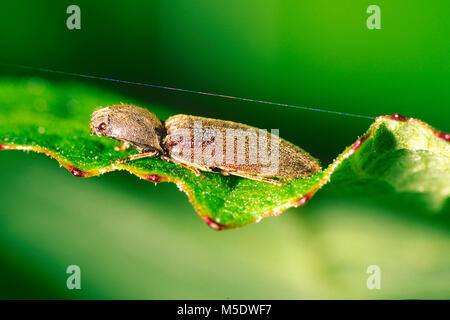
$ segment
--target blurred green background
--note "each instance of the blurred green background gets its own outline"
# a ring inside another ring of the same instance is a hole
[[[265,298],[286,299],[309,298],[450,298],[450,206],[437,215],[336,196],[324,189],[303,208],[291,209],[280,216],[237,230],[214,232],[206,227],[182,193],[172,184],[153,185],[121,171],[90,179],[76,179],[44,155],[15,152],[0,152],[0,298],[197,298],[212,299]],[[132,1],[116,1],[25,1],[4,3],[0,12],[1,62],[19,64],[225,94],[373,116],[396,113],[419,118],[444,131],[449,131],[450,81],[449,1],[422,1]],[[2,66],[0,76],[36,76],[59,82],[74,81],[118,92],[148,106],[154,103],[166,105],[173,111],[237,121],[264,128],[279,128],[281,136],[303,147],[327,165],[370,126],[370,120],[223,99],[135,86],[26,71]],[[80,265],[82,272],[82,291],[66,289],[66,267],[71,264]],[[81,30],[67,30],[66,7],[75,3],[81,7]],[[379,265],[382,273],[381,290],[368,291],[366,269],[371,264]],[[368,30],[366,9],[372,3],[381,7],[381,30]]]

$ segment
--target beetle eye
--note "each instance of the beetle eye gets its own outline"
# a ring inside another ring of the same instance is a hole
[[[98,127],[98,128],[100,131],[104,131],[106,129],[106,125],[103,121]]]

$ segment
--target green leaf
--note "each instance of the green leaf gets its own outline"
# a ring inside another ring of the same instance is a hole
[[[450,190],[450,146],[447,135],[437,132],[421,121],[414,119],[406,119],[396,120],[391,117],[379,117],[369,130],[369,137],[361,146],[357,152],[343,162],[333,174],[333,184],[330,184],[330,188],[344,190],[345,192],[372,197],[378,202],[393,202],[398,201],[402,206],[409,205],[420,206],[423,211],[438,211],[442,208],[449,196]]]
[[[0,83],[0,149],[8,150],[12,149],[42,152],[56,159],[76,177],[90,177],[116,170],[126,170],[144,179],[155,182],[175,182],[179,188],[185,192],[201,217],[214,229],[220,229],[244,226],[268,216],[277,215],[288,208],[305,204],[325,183],[332,192],[352,194],[359,197],[369,197],[381,202],[403,202],[421,206],[426,211],[438,211],[442,209],[450,194],[450,157],[449,136],[438,132],[421,121],[414,119],[405,119],[398,115],[378,117],[365,134],[346,150],[326,169],[307,179],[295,179],[282,186],[231,176],[225,176],[215,173],[205,173],[202,179],[183,167],[157,159],[143,159],[123,164],[111,164],[111,160],[128,156],[136,151],[115,151],[113,147],[119,143],[109,139],[90,135],[89,128],[90,113],[99,107],[125,102],[147,107],[163,120],[175,112],[158,105],[143,105],[111,93],[77,84],[52,84],[40,79],[13,80],[4,78]]]

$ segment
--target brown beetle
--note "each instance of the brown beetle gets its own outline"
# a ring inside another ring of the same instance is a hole
[[[164,124],[151,112],[139,107],[128,105],[117,105],[96,110],[92,115],[90,124],[91,133],[100,136],[106,136],[123,142],[120,148],[123,150],[131,146],[141,153],[114,161],[123,162],[144,158],[161,156],[163,160],[181,165],[200,175],[199,170],[220,173],[224,175],[233,175],[280,185],[285,183],[272,178],[285,179],[308,178],[321,170],[319,162],[302,149],[280,138],[275,134],[250,126],[234,122],[187,115],[175,115],[166,120]]]

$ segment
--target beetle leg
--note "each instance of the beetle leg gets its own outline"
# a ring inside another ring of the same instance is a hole
[[[144,158],[152,158],[156,157],[161,153],[157,150],[153,150],[148,152],[135,154],[129,156],[125,158],[119,159],[111,160],[111,162],[118,163],[126,163],[126,162]]]
[[[271,183],[280,186],[284,185],[287,183],[280,181],[262,177],[260,176],[242,173],[233,171],[234,172],[229,172],[229,174],[241,177],[259,181]]]
[[[121,142],[123,143],[119,146],[114,146],[114,150],[117,151],[123,151],[127,150],[130,146],[130,144],[126,142]]]
[[[169,157],[162,154],[161,159],[167,162],[176,164],[181,166],[192,171],[196,176],[199,176],[204,177],[204,175],[196,168],[180,162],[176,161],[175,161]]]
[[[180,163],[179,165],[180,165],[185,168],[190,170],[197,176],[204,177],[204,176],[197,168],[184,164]]]

